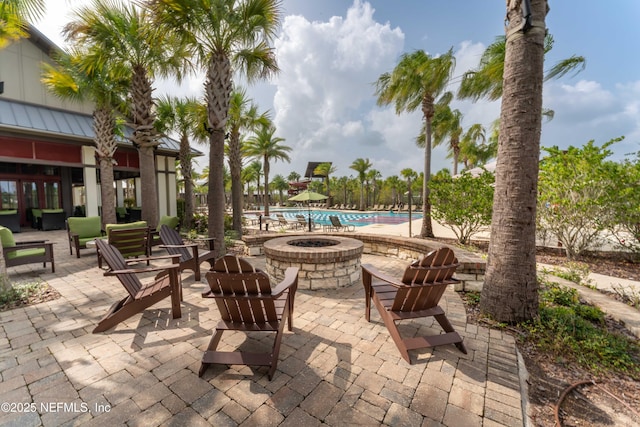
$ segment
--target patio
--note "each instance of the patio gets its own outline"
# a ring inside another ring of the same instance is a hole
[[[440,302],[470,352],[466,356],[450,345],[412,353],[413,366],[403,361],[376,311],[370,324],[364,318],[364,292],[360,283],[334,290],[297,290],[293,321],[294,332],[284,334],[278,368],[272,381],[267,381],[267,369],[238,366],[210,368],[201,380],[197,375],[200,360],[219,315],[213,303],[200,298],[206,284],[195,283],[191,272],[182,273],[184,298],[181,319],[171,320],[169,298],[107,332],[93,335],[91,331],[112,304],[124,296],[124,290],[114,277],[103,277],[93,252],[84,249],[81,259],[69,254],[65,231],[22,233],[21,241],[44,236],[55,242],[56,274],[38,264],[8,268],[12,281],[41,277],[62,294],[58,300],[0,313],[0,399],[3,403],[2,424],[25,426],[73,424],[92,425],[240,425],[247,426],[380,425],[509,426],[524,425],[518,362],[513,338],[498,331],[467,324],[463,303],[450,286]],[[361,263],[371,263],[390,274],[399,275],[408,262],[393,258],[364,254]],[[222,343],[232,347],[260,346],[259,340],[245,340],[243,334],[227,334]],[[405,330],[429,328],[432,320],[418,319],[404,326]],[[252,264],[265,269],[265,257],[247,257]]]

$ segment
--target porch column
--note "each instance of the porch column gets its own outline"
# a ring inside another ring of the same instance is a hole
[[[177,196],[175,159],[167,156],[156,156],[158,193],[159,213],[160,216],[166,215],[177,216],[177,204],[176,200]]]
[[[82,149],[83,177],[85,190],[86,206],[86,216],[98,216],[99,197],[100,193],[97,181],[97,175],[96,170],[97,168],[95,156],[95,148],[92,146],[83,146]]]
[[[116,193],[116,206],[119,207],[124,207],[124,197],[123,180],[117,180],[115,181]]]
[[[141,184],[141,179],[142,178],[139,177],[135,178],[135,192],[136,202],[136,206],[141,206],[142,197]]]

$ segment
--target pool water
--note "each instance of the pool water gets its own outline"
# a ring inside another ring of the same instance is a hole
[[[387,225],[400,224],[408,222],[408,213],[404,212],[400,213],[392,213],[387,211],[371,212],[350,212],[313,209],[310,211],[311,217],[316,224],[323,225],[330,225],[330,221],[329,216],[338,216],[342,225],[350,224],[357,227],[375,224],[383,224]],[[309,211],[305,209],[279,209],[277,210],[271,210],[271,217],[275,219],[275,213],[282,213],[287,221],[296,222],[296,215],[302,215],[308,219]],[[412,219],[418,219],[422,217],[421,213],[412,212]]]

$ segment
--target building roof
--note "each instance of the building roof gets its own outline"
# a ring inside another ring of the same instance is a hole
[[[84,142],[92,143],[95,137],[93,126],[93,119],[91,115],[57,109],[49,107],[0,98],[0,130],[6,130],[33,135],[44,135]],[[179,142],[169,137],[162,137],[158,149],[174,153],[179,152]],[[119,138],[118,143],[123,146],[133,146],[129,139]],[[130,127],[125,127],[125,137],[131,136],[133,132]],[[192,154],[201,156],[203,153],[192,148]]]

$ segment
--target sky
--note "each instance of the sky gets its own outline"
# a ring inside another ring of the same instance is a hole
[[[332,176],[355,176],[356,172],[348,167],[358,158],[367,158],[383,177],[398,175],[406,167],[422,172],[424,153],[414,143],[422,125],[421,112],[396,114],[394,107],[377,107],[374,83],[381,74],[392,71],[402,54],[422,50],[435,57],[453,48],[457,66],[447,90],[456,92],[461,74],[476,67],[485,48],[504,32],[505,0],[466,0],[450,1],[428,0],[282,0],[283,21],[274,45],[280,73],[268,81],[247,87],[247,92],[262,112],[269,110],[277,129],[276,136],[284,138],[283,144],[291,147],[291,162],[272,161],[270,176],[295,172],[304,175],[308,162],[332,162],[337,171]],[[545,57],[545,71],[559,60],[575,55],[586,57],[586,67],[582,72],[544,83],[543,107],[554,111],[554,118],[542,124],[541,146],[578,147],[593,139],[599,145],[619,136],[626,138],[613,146],[613,160],[621,160],[628,154],[640,151],[640,60],[637,43],[640,38],[640,2],[636,0],[597,1],[593,0],[549,0],[550,10],[545,22],[556,43]],[[47,14],[35,26],[56,44],[65,46],[59,30],[71,19],[73,9],[91,3],[87,0],[47,0]],[[451,105],[463,113],[463,129],[479,122],[488,129],[500,113],[500,102],[473,102],[454,100]],[[168,81],[157,82],[155,94],[202,96],[203,76],[193,76],[181,85]],[[436,147],[433,152],[432,171],[453,168],[445,147]],[[204,157],[196,160],[197,171],[208,165],[208,160]],[[208,152],[208,146],[194,145],[199,151]]]

